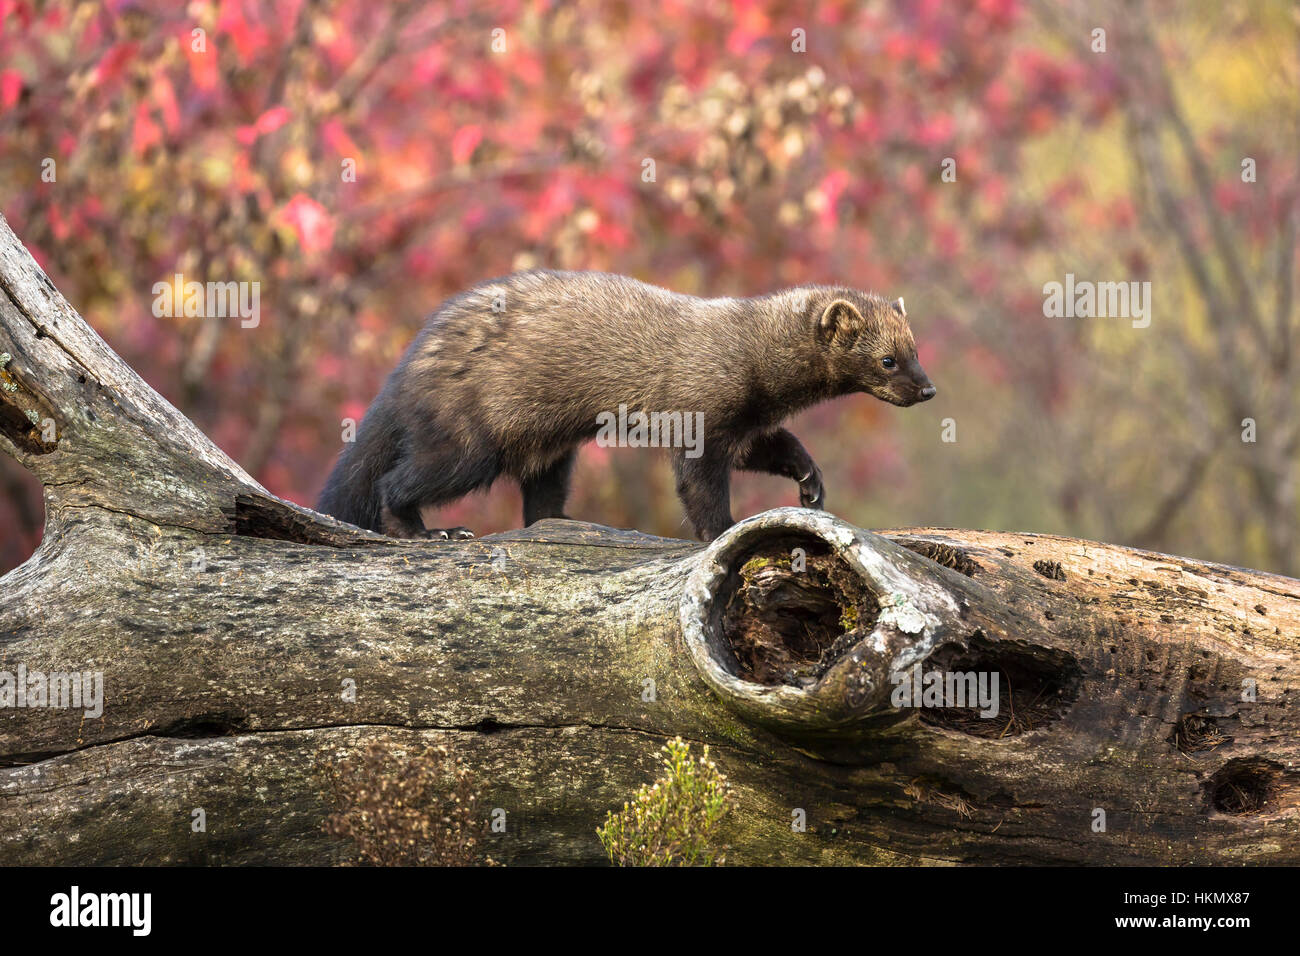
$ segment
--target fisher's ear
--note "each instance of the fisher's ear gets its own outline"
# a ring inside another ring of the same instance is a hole
[[[819,320],[818,331],[825,342],[841,347],[848,347],[861,335],[865,327],[863,316],[853,304],[843,299],[836,299],[827,306]]]
[[[899,297],[890,304],[894,311],[901,317],[906,318],[907,314],[905,310],[903,297]]]

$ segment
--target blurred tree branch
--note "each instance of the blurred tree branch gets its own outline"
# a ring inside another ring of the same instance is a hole
[[[1277,219],[1276,266],[1258,276],[1249,275],[1242,232],[1219,204],[1215,177],[1185,114],[1146,0],[1134,4],[1110,4],[1104,17],[1089,5],[1036,3],[1033,8],[1064,42],[1080,44],[1098,19],[1113,27],[1108,54],[1121,63],[1115,74],[1138,179],[1134,191],[1154,201],[1140,204],[1141,223],[1155,245],[1170,237],[1198,294],[1213,342],[1210,353],[1198,346],[1181,323],[1171,344],[1188,364],[1187,402],[1200,401],[1191,394],[1198,390],[1217,397],[1222,419],[1212,426],[1221,436],[1216,442],[1231,441],[1245,419],[1257,421],[1257,439],[1240,461],[1261,513],[1269,517],[1262,524],[1272,565],[1285,572],[1299,567],[1296,553],[1296,446],[1300,438],[1300,421],[1294,413],[1296,387],[1289,375],[1294,320],[1291,290],[1294,270],[1297,169],[1276,172],[1293,177],[1281,190],[1286,199]],[[1190,453],[1177,470],[1171,464],[1162,470],[1160,483],[1169,491],[1155,502],[1151,515],[1138,527],[1136,542],[1157,544],[1183,509],[1194,504],[1212,458],[1203,448]],[[1271,330],[1264,318],[1264,291],[1273,284],[1276,318]],[[1177,162],[1165,144],[1169,133],[1182,161]],[[1189,188],[1177,188],[1181,177]]]

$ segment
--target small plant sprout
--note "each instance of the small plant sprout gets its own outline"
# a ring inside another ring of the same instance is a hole
[[[611,861],[620,866],[702,866],[723,865],[726,847],[718,842],[723,817],[735,806],[735,799],[726,778],[710,758],[707,745],[698,761],[690,755],[690,745],[678,737],[667,742],[664,749],[665,774],[651,784],[642,787],[620,812],[610,812],[604,825],[596,831]]]

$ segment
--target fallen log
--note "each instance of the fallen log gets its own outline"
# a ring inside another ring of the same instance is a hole
[[[658,770],[658,748],[673,735],[707,746],[736,789],[728,859],[737,863],[1300,863],[1300,773],[1297,769],[1300,582],[1275,575],[1050,535],[923,529],[868,533],[823,512],[784,507],[741,522],[708,546],[564,520],[466,542],[404,542],[357,529],[270,495],[136,375],[81,320],[0,218],[0,445],[44,484],[45,538],[28,562],[0,579],[0,863],[321,863],[353,860],[354,849],[321,829],[331,809],[320,768],[382,738],[400,746],[446,743],[475,774],[485,806],[504,812],[505,831],[489,835],[487,852],[504,863],[593,863],[604,859],[594,828]],[[70,675],[102,675],[100,707],[86,695],[72,707]]]

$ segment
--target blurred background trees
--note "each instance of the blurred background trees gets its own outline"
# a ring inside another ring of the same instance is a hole
[[[397,2],[230,0],[188,3],[0,0],[0,208],[61,289],[119,354],[272,491],[310,506],[340,446],[344,419],[357,419],[430,311],[444,298],[480,280],[526,267],[611,270],[698,295],[751,295],[802,282],[843,282],[905,298],[938,399],[904,411],[858,396],[813,409],[791,425],[825,470],[829,508],[863,527],[934,525],[1054,532],[1298,574],[1300,391],[1295,294],[1300,79],[1297,7],[1287,2],[841,2]],[[667,463],[644,451],[587,447],[580,458],[571,515],[675,536],[686,533]],[[1069,274],[1094,281],[1152,283],[1151,320],[1045,318],[1042,286]],[[181,273],[187,280],[260,282],[261,321],[153,315],[154,284]],[[21,562],[41,537],[40,489],[7,458],[0,461],[0,571]],[[438,516],[484,533],[519,525],[519,492],[505,483]],[[797,500],[791,483],[744,474],[733,485],[737,517]]]

